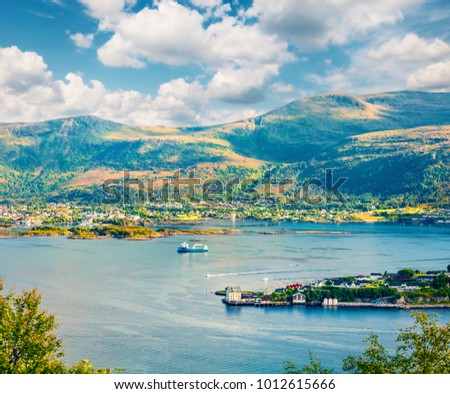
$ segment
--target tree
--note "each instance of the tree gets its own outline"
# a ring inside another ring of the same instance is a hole
[[[372,333],[364,342],[368,343],[369,347],[363,351],[363,356],[347,356],[343,361],[343,369],[344,371],[362,374],[391,374],[396,373],[392,361],[391,357],[384,347],[378,342],[378,336]]]
[[[438,319],[438,315],[430,316],[423,312],[412,314],[415,319],[414,323],[411,327],[401,330],[396,341],[400,344],[392,355],[379,343],[376,335],[372,335],[369,339],[370,346],[364,351],[362,356],[348,356],[343,363],[343,370],[348,372],[359,373],[383,373],[412,374],[430,374],[437,373],[439,374],[450,373],[450,322],[443,326],[437,326]]]
[[[415,272],[414,270],[410,269],[402,269],[398,271],[398,276],[408,278],[412,278],[414,276]]]
[[[421,312],[411,313],[415,320],[412,326],[400,331],[396,341],[399,344],[392,355],[378,340],[378,335],[372,334],[365,340],[369,345],[361,355],[349,355],[343,361],[343,370],[346,372],[362,374],[450,374],[450,322],[442,326],[438,325],[438,315],[431,315]],[[327,373],[315,371],[327,371],[327,369],[320,365],[319,361],[310,354],[310,364],[299,369],[292,363],[285,364],[285,372],[290,373]]]
[[[442,326],[437,326],[438,318],[437,314],[430,316],[424,313],[414,313],[415,322],[413,326],[400,331],[397,340],[400,344],[396,351],[394,358],[394,365],[398,368],[397,373],[432,374],[446,374],[450,373],[450,322]]]
[[[441,274],[435,276],[434,279],[432,283],[432,287],[438,290],[441,289],[447,289],[450,285],[450,277],[448,277],[445,273],[441,273]]]
[[[54,333],[57,326],[55,315],[49,313],[41,308],[41,296],[36,289],[18,294],[11,291],[4,295],[2,282],[0,282],[0,374],[36,374],[79,373],[109,373],[109,370],[95,370],[85,359],[71,368],[66,367],[62,360],[63,355],[62,342]]]
[[[66,373],[73,374],[108,374],[112,372],[108,369],[96,369],[90,364],[88,360],[82,360],[68,369]],[[115,371],[119,371],[117,368]]]

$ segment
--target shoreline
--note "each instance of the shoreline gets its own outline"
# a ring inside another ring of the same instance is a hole
[[[240,285],[229,286],[222,290],[217,290],[215,294],[222,297],[222,303],[231,306],[264,306],[268,307],[277,306],[291,306],[299,305],[307,307],[343,308],[402,309],[408,310],[431,309],[450,309],[450,263],[445,269],[422,271],[404,267],[395,273],[371,273],[367,275],[358,275],[342,277],[327,278],[306,284],[298,283],[292,283],[274,290],[267,288],[263,291],[242,291]]]
[[[446,227],[450,226],[450,218],[443,217],[443,219],[429,218],[424,219],[423,214],[416,215],[410,214],[408,220],[404,218],[391,218],[379,217],[384,220],[364,220],[347,217],[343,218],[307,217],[259,217],[250,215],[248,216],[237,216],[233,219],[230,215],[220,216],[198,216],[191,218],[181,218],[173,217],[169,218],[147,217],[141,217],[133,219],[120,218],[106,219],[95,219],[94,223],[99,224],[104,220],[103,225],[109,225],[142,224],[156,226],[198,225],[204,222],[220,220],[224,221],[243,222],[250,221],[264,223],[293,223],[316,224],[378,224],[383,225],[398,224],[410,226],[420,225],[435,226],[442,226]],[[58,225],[66,226],[79,224],[83,220],[79,218],[71,220],[57,220],[58,217],[52,216],[43,218],[39,216],[34,216],[32,221],[39,220],[42,224],[47,226]],[[25,222],[21,217],[7,218],[10,222],[6,223],[0,222],[0,229],[21,228]],[[441,210],[450,210],[450,206]],[[0,202],[0,208],[4,206]],[[0,216],[0,221],[4,218]]]
[[[169,229],[164,228],[158,229],[134,226],[101,226],[89,228],[76,227],[66,228],[44,226],[18,232],[8,231],[0,231],[0,239],[14,239],[40,237],[65,237],[71,240],[98,240],[113,239],[133,241],[144,241],[151,240],[173,236],[193,236],[198,235],[202,236],[213,235],[229,235],[243,232],[242,230],[236,229],[202,229],[191,230]]]
[[[247,302],[229,302],[222,298],[222,302],[228,306],[233,307],[289,307],[322,308],[332,309],[347,308],[351,309],[354,308],[383,309],[411,310],[420,309],[450,309],[450,304],[380,304],[356,302],[352,303],[348,302],[342,302],[337,305],[329,306],[318,304],[299,304],[284,302],[269,302],[265,303]]]
[[[343,231],[311,230],[300,230],[296,231],[269,231],[257,232],[257,234],[264,235],[282,236],[283,235],[350,235],[353,233],[349,232]]]
[[[346,303],[342,302],[335,307],[338,308],[367,308],[390,309],[402,309],[406,310],[417,309],[450,309],[450,304],[383,304],[361,303]]]
[[[65,237],[72,240],[96,240],[115,239],[131,241],[150,241],[156,239],[172,236],[181,236],[198,235],[202,236],[213,235],[231,235],[237,233],[257,234],[267,236],[300,235],[351,235],[351,232],[341,231],[317,230],[279,231],[260,231],[246,230],[234,228],[224,229],[191,229],[187,230],[177,229],[160,228],[156,229],[148,227],[134,226],[127,226],[101,225],[93,228],[73,227],[41,226],[22,231],[0,230],[0,240],[5,239],[13,239],[39,237]],[[95,232],[114,232],[114,230],[120,230],[123,234],[109,233],[100,235]],[[139,234],[133,235],[134,231]]]

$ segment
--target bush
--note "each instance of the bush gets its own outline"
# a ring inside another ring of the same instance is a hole
[[[438,327],[438,315],[431,316],[422,312],[411,313],[415,320],[412,326],[400,331],[397,337],[398,346],[392,355],[379,341],[377,335],[371,334],[365,341],[368,345],[361,355],[349,355],[343,361],[343,371],[358,374],[450,374],[450,322]],[[322,366],[319,360],[310,353],[310,363],[300,368],[291,363],[285,363],[284,368],[287,373],[331,373],[332,371]]]
[[[108,369],[95,370],[85,359],[72,367],[67,367],[62,360],[63,355],[62,342],[54,333],[57,326],[55,315],[49,313],[41,308],[41,296],[36,289],[18,294],[11,291],[3,296],[3,286],[0,280],[0,374],[51,374],[74,373],[111,373]]]

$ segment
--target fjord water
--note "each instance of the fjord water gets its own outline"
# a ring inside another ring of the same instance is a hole
[[[406,267],[429,270],[445,269],[450,262],[450,227],[400,226],[402,225],[266,223],[245,221],[234,224],[245,232],[227,236],[209,236],[195,237],[207,242],[210,253],[182,255],[176,253],[177,244],[190,238],[171,237],[147,242],[120,241],[116,240],[78,241],[61,238],[37,238],[0,240],[0,275],[6,277],[6,287],[14,286],[16,290],[36,286],[43,294],[45,308],[57,314],[68,363],[87,357],[97,367],[123,368],[129,373],[280,373],[282,361],[305,362],[309,349],[327,365],[339,369],[341,359],[350,353],[357,353],[363,348],[362,339],[372,332],[379,334],[383,342],[392,347],[397,330],[411,324],[410,312],[401,310],[341,309],[315,307],[271,308],[227,308],[213,292],[228,285],[240,285],[243,289],[260,290],[327,277],[393,271]],[[225,221],[208,221],[198,226],[204,228],[232,227],[233,223]],[[313,234],[262,235],[263,231],[321,231]],[[450,321],[450,310],[441,310],[442,321]]]

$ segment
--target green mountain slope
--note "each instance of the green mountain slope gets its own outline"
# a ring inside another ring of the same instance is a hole
[[[408,128],[431,125],[441,125],[450,124],[450,95],[446,93],[404,92],[397,92],[369,96],[355,97],[339,94],[333,94],[298,100],[283,107],[251,120],[243,127],[239,124],[227,127],[231,130],[227,138],[238,152],[264,160],[287,163],[305,161],[309,160],[347,137],[374,131]]]
[[[132,127],[90,116],[77,117],[37,123],[20,124],[0,123],[0,201],[19,199],[24,200],[43,200],[84,196],[84,191],[97,187],[107,178],[120,176],[121,170],[128,169],[139,175],[166,175],[178,169],[187,170],[196,169],[200,175],[224,177],[235,175],[245,176],[260,173],[275,166],[278,171],[295,174],[299,181],[311,176],[322,176],[324,168],[334,168],[337,175],[349,177],[345,190],[352,194],[373,193],[384,197],[405,193],[416,195],[421,199],[441,199],[448,195],[450,136],[450,93],[395,92],[357,97],[339,94],[333,94],[298,100],[259,117],[220,126],[191,128]]]
[[[423,195],[438,201],[450,196],[450,126],[428,126],[418,128],[384,131],[361,134],[342,141],[320,155],[306,166],[302,172],[302,176],[319,176],[324,167],[331,168],[338,174],[349,177],[346,187],[353,194],[371,193],[386,196],[400,194]]]

